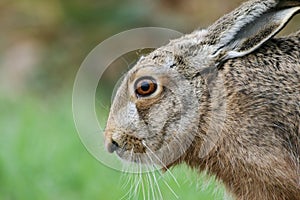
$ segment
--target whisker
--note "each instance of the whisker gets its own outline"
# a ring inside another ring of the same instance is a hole
[[[126,198],[127,197],[129,198],[127,199],[132,199],[133,195],[134,196],[133,192],[135,183],[135,178],[136,180],[135,174],[129,174],[129,169],[134,167],[132,167],[133,164],[129,162],[128,164],[123,163],[123,167],[126,166],[126,170],[124,174],[126,174],[128,178],[128,179],[125,184],[124,188],[126,188],[129,184],[130,186],[130,187],[128,191],[121,199],[122,200]],[[130,159],[132,158],[133,154],[133,149],[132,147],[130,155]]]
[[[177,186],[180,187],[178,182],[174,175],[170,171],[167,167],[158,157],[147,145],[143,139],[142,143],[146,148],[162,165],[164,167],[174,180]],[[153,163],[154,163],[150,156],[149,157]]]
[[[152,175],[154,183],[155,183],[156,188],[158,192],[158,194],[161,200],[162,199],[163,199],[161,191],[159,187],[159,185],[157,179],[155,175],[155,171],[154,173],[152,170],[148,172],[151,176]],[[146,155],[150,160],[148,161],[152,162],[149,164],[147,161],[147,165],[152,166],[154,166],[154,168],[157,169],[155,166],[156,165],[152,165],[153,162],[150,156],[146,153]]]
[[[126,198],[127,196],[128,198],[126,199],[130,199],[132,195],[132,187],[133,183],[132,185],[133,181],[133,178],[135,178],[131,175],[127,174],[128,175],[127,178],[128,176],[128,181],[127,186],[130,182],[131,184],[131,185],[128,191],[120,200],[122,200]]]
[[[147,192],[148,196],[148,200],[150,200],[150,182],[148,176],[148,172],[146,172],[146,178],[148,186],[147,189],[148,187],[148,194]],[[149,171],[148,165],[146,164],[147,171]],[[147,161],[146,162],[147,164]]]
[[[129,195],[130,193],[130,189],[126,194],[121,197],[120,200],[124,200],[127,196],[131,196]],[[129,179],[130,181],[130,178]]]
[[[152,192],[152,197],[154,197],[150,199],[156,199],[155,196],[154,187],[153,186],[152,179],[149,172],[146,173],[146,174],[148,178],[150,184],[150,188]],[[148,163],[147,164],[148,166]]]
[[[176,193],[167,182],[164,178],[163,175],[159,169],[160,168],[158,168],[154,166],[157,170],[160,175],[160,176],[164,183],[172,193],[175,197],[177,199],[179,199],[179,197]],[[179,189],[180,187],[180,185],[178,184]]]
[[[134,188],[136,188],[134,186],[136,182],[136,175],[134,174],[130,175],[133,177],[132,180],[130,190],[130,194],[129,199],[131,199],[135,197],[135,193],[133,192],[135,192]]]
[[[139,182],[138,178],[139,178],[137,174],[135,172],[134,170],[132,176],[134,177],[133,182],[131,189],[132,193],[133,191],[131,198],[137,197],[138,200],[138,196],[137,195],[138,193],[137,189],[138,191]],[[130,156],[129,160],[132,161],[133,159],[133,148],[131,148],[130,152]],[[130,162],[131,167],[132,166],[131,168],[134,169],[134,167],[135,163]],[[135,188],[134,186],[135,184]]]
[[[161,200],[163,199],[161,191],[158,183],[155,175],[155,172],[150,172],[150,174],[152,174],[154,182],[156,186],[158,193],[159,196]]]
[[[123,184],[122,185],[122,189],[125,189],[128,185],[130,181],[131,176],[128,176],[127,172],[128,170],[128,166],[126,167],[127,169],[125,169],[125,164],[123,164],[123,170],[122,168],[123,172],[121,176],[120,180],[125,179],[127,176],[127,178]]]
[[[136,176],[135,181],[135,185],[136,185],[134,189],[134,197],[138,197],[137,198],[139,197],[139,193],[140,189],[139,191],[140,183],[141,180],[139,174],[134,174],[135,178]]]
[[[142,171],[142,165],[141,160],[138,156],[138,158],[139,164],[138,162],[139,166],[139,174],[141,178],[141,182],[142,190],[143,200],[145,200],[146,197],[145,194],[144,181]]]

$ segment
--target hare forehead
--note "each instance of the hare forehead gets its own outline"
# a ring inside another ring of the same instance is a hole
[[[186,34],[180,38],[170,41],[170,43],[155,50],[147,56],[142,56],[137,63],[133,69],[134,73],[135,72],[147,66],[151,65],[157,67],[166,67],[168,68],[174,65],[178,65],[178,57],[184,58],[188,63],[193,65],[195,61],[197,65],[200,66],[207,64],[210,64],[209,60],[210,61],[215,50],[211,45],[207,44],[206,40],[207,32],[206,28],[202,30],[198,30],[190,34]]]
[[[157,66],[171,66],[174,62],[174,51],[168,51],[170,50],[160,48],[156,50],[147,56],[145,57],[141,57],[139,61],[138,61],[136,65],[138,68],[142,68],[145,66],[150,66],[148,65]]]

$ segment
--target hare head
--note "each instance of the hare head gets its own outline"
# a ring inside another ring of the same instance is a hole
[[[147,163],[152,162],[157,164],[164,165],[177,158],[185,151],[192,141],[197,129],[199,114],[197,114],[198,98],[196,98],[194,89],[184,77],[170,66],[174,64],[175,60],[167,60],[173,57],[171,52],[163,50],[159,52],[159,55],[152,54],[147,57],[141,59],[135,67],[129,71],[118,89],[112,105],[106,130],[106,139],[108,151],[112,152],[115,151],[122,158],[130,161]]]
[[[157,49],[145,57],[142,57],[126,75],[118,89],[111,108],[105,132],[106,146],[109,152],[115,152],[123,159],[133,162],[154,163],[164,167],[173,164],[190,149],[195,147],[196,140],[198,146],[205,145],[206,127],[211,118],[209,114],[213,108],[212,104],[214,91],[210,91],[210,85],[214,85],[213,77],[227,60],[241,57],[253,52],[280,31],[300,8],[300,2],[295,0],[252,0],[245,3],[235,10],[222,18],[205,30],[197,30],[192,33],[172,41],[167,45]]]

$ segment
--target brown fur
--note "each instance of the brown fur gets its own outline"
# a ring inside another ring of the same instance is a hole
[[[300,32],[287,37],[272,38],[300,8],[300,0],[250,0],[236,10],[222,18],[206,30],[197,31],[176,40],[144,57],[129,71],[119,88],[112,106],[105,133],[107,149],[111,152],[115,152],[123,159],[135,162],[147,163],[152,162],[167,168],[183,162],[194,168],[216,176],[238,200],[300,200]],[[142,99],[136,95],[134,86],[137,80],[150,75],[158,84],[156,92]]]
[[[254,53],[241,59],[230,60],[224,64],[223,69],[219,70],[217,78],[221,77],[225,82],[225,95],[214,98],[225,98],[227,102],[227,118],[220,139],[214,149],[204,158],[200,160],[198,155],[202,143],[202,136],[197,137],[188,151],[180,160],[201,171],[205,170],[219,178],[238,199],[288,199],[292,200],[300,199],[300,170],[299,166],[300,154],[300,62],[300,33],[288,38],[273,39]],[[198,125],[205,135],[206,131],[204,127],[209,123],[204,120]],[[206,109],[201,118],[209,117],[210,109]],[[264,57],[271,57],[270,53],[274,58],[266,62]],[[195,79],[206,79],[205,75]],[[215,85],[213,89],[220,89]],[[205,108],[211,107],[208,103]],[[220,100],[215,99],[208,102]],[[292,64],[287,66],[287,62]]]

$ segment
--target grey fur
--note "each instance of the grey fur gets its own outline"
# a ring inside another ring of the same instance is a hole
[[[245,3],[236,10],[220,19],[206,30],[199,30],[175,40],[144,57],[130,70],[119,88],[112,106],[105,133],[107,147],[111,152],[115,150],[121,158],[136,162],[149,162],[149,157],[154,162],[167,168],[183,162],[192,167],[216,176],[237,199],[259,199],[272,200],[286,199],[293,200],[300,199],[300,36],[300,32],[281,38],[274,38],[275,34],[282,29],[292,16],[300,10],[300,0],[253,0]],[[133,86],[135,81],[142,76],[151,76],[158,82],[158,90],[147,98],[137,98]],[[149,153],[149,149],[155,153],[156,157]],[[130,151],[134,151],[135,155],[130,155]]]

